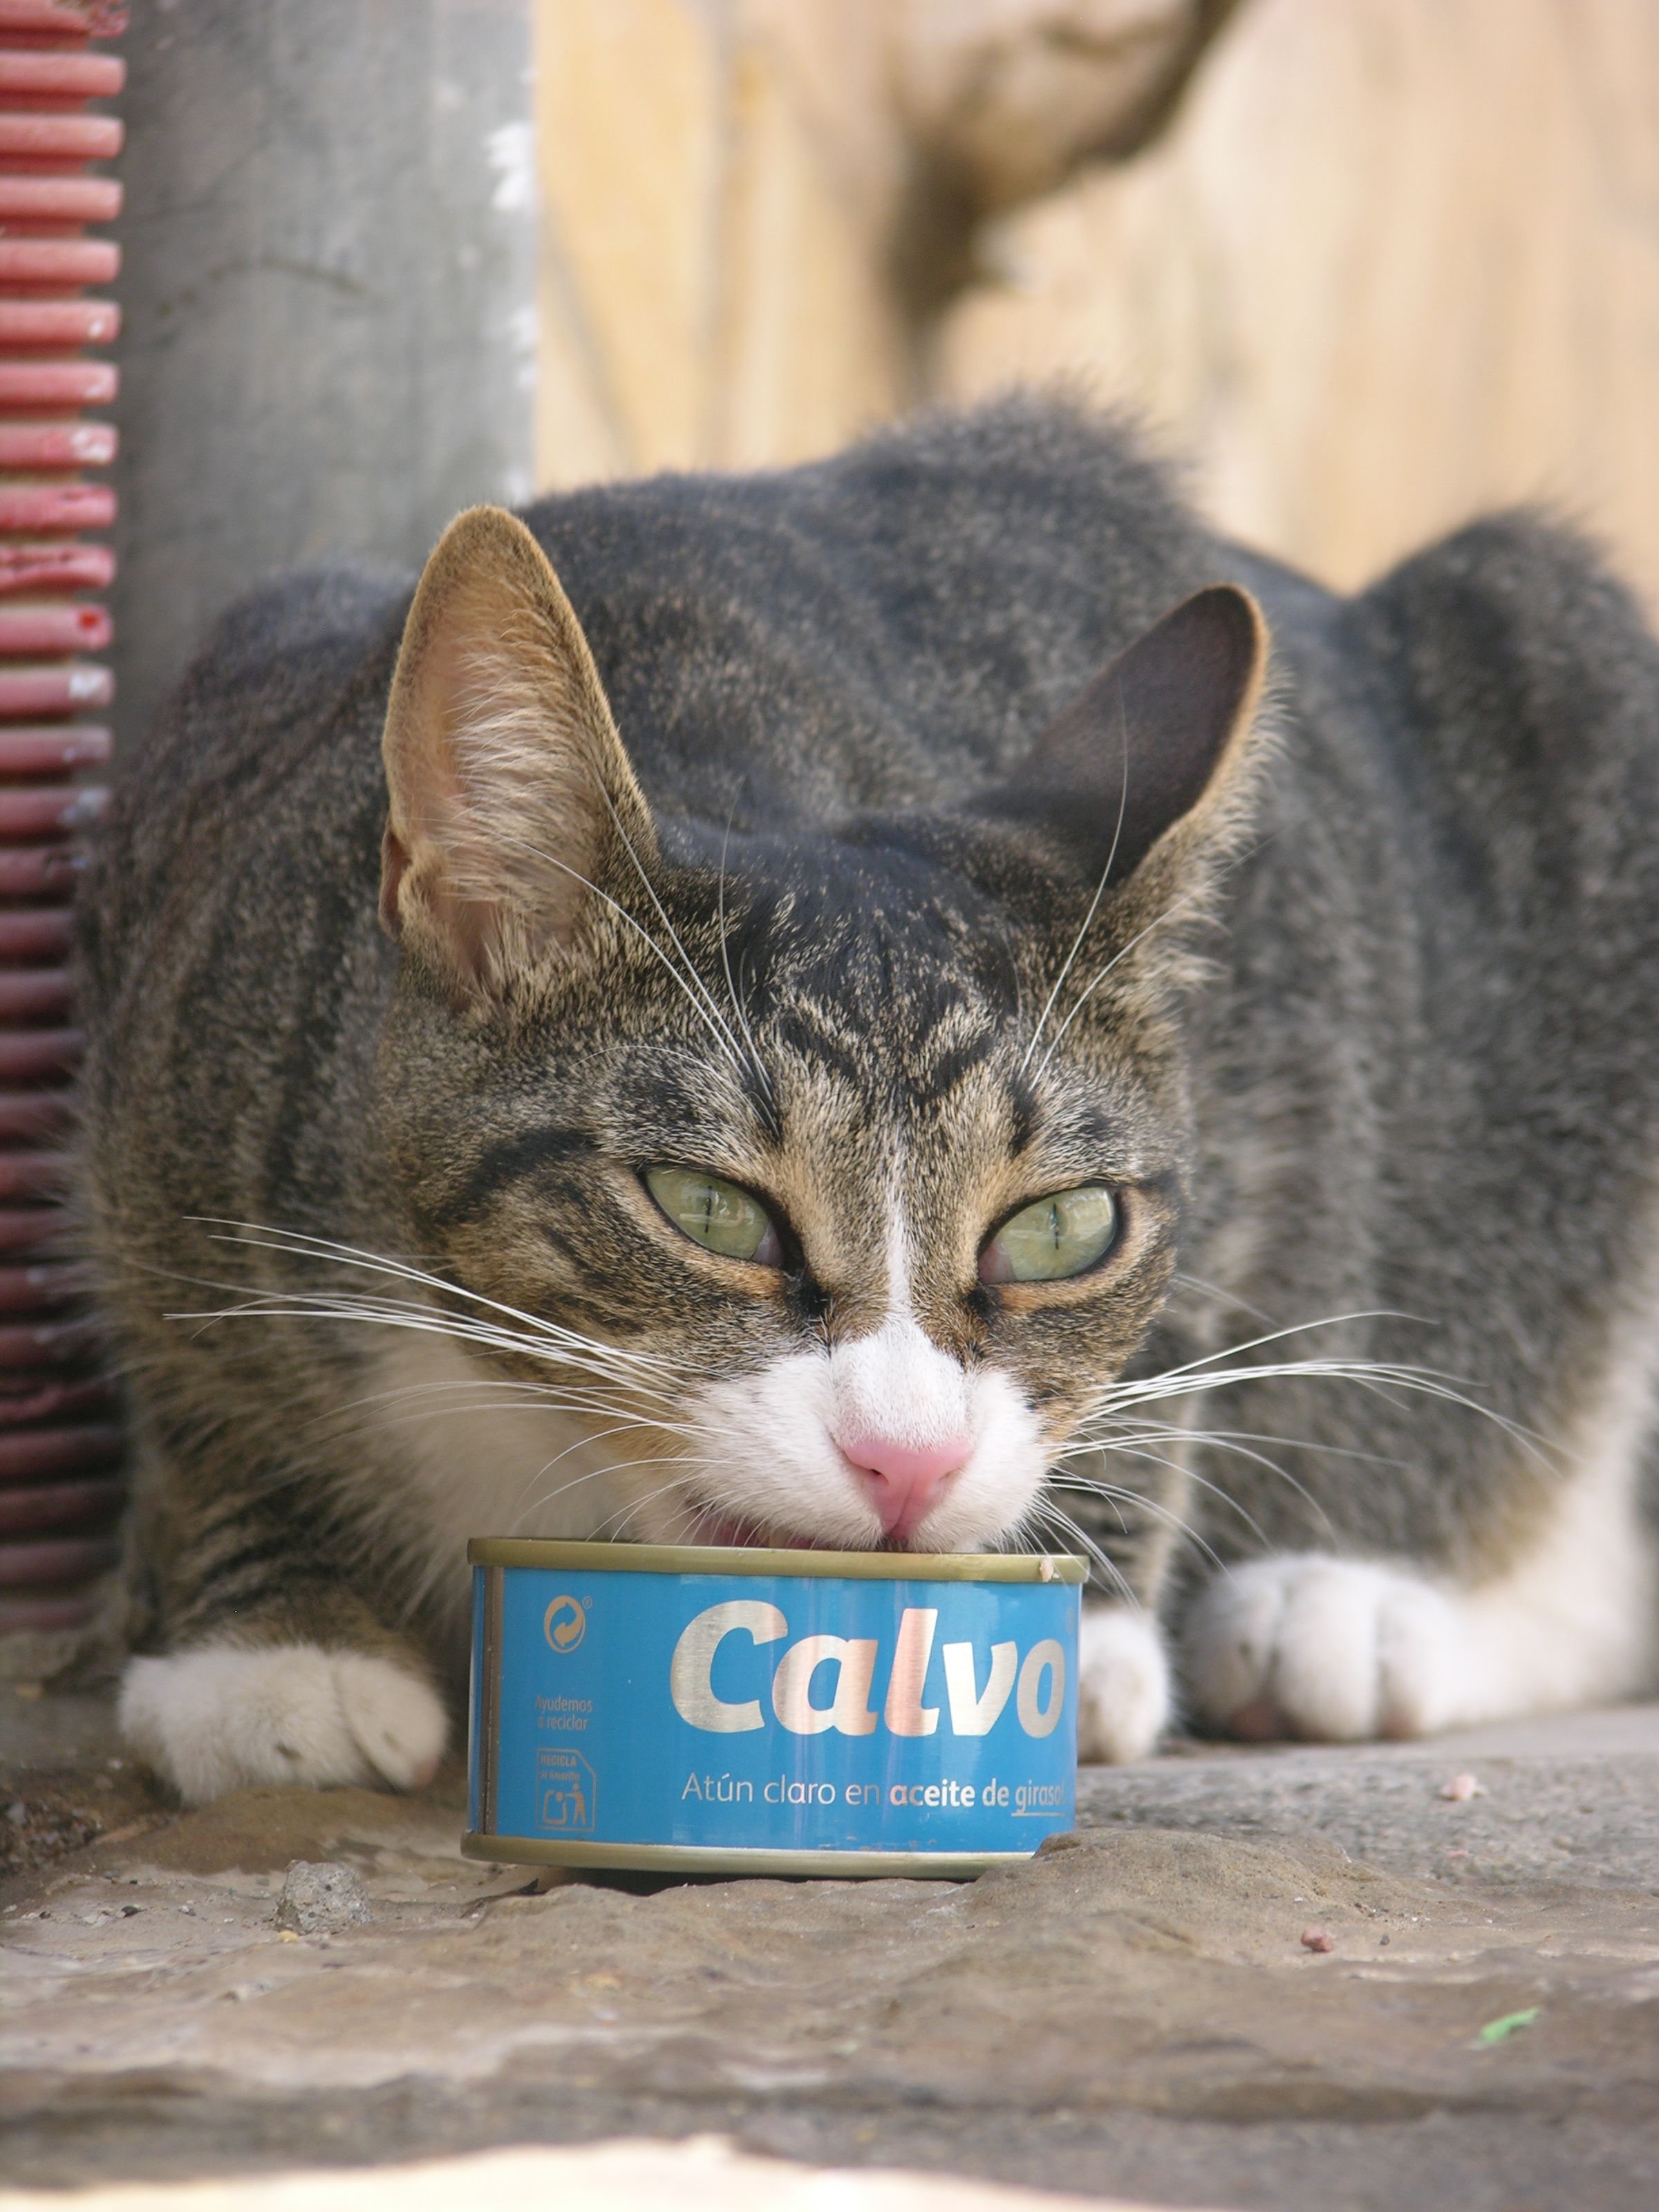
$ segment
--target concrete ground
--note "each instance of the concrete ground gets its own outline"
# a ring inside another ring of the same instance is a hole
[[[1469,2212],[1650,2212],[1659,2201],[1659,1706],[1508,1728],[1420,1747],[1247,1749],[1186,1746],[1133,1769],[1085,1771],[1079,1832],[975,1884],[723,1882],[647,1889],[536,1878],[461,1860],[454,1781],[421,1798],[252,1790],[188,1816],[167,1809],[118,1753],[102,1705],[0,1688],[0,2171],[11,2185],[167,2179],[438,2157],[505,2146],[725,2136],[742,2151],[829,2166],[914,2169],[1152,2203],[1316,2212],[1407,2204]],[[343,1870],[286,1881],[295,1860]]]

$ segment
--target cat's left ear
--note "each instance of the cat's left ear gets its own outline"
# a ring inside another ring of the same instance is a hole
[[[1042,732],[1017,781],[999,795],[1001,815],[1030,820],[1075,854],[1084,873],[1119,884],[1179,824],[1197,838],[1225,795],[1244,747],[1260,696],[1268,645],[1267,626],[1253,598],[1236,586],[1218,584],[1179,604],[1102,670]]]
[[[390,805],[383,848],[380,917],[386,929],[463,990],[497,990],[516,971],[552,952],[572,953],[605,899],[606,880],[653,861],[655,835],[580,623],[548,560],[525,525],[503,509],[480,506],[451,524],[428,562],[406,623],[388,704],[383,747]]]

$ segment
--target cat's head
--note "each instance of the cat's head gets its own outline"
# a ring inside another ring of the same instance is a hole
[[[1113,663],[1044,731],[1007,785],[965,796],[962,812],[852,820],[810,837],[653,817],[574,615],[530,533],[497,509],[461,517],[433,556],[409,620],[389,708],[382,919],[404,948],[400,983],[380,1057],[385,1139],[421,1249],[472,1297],[500,1302],[494,1360],[550,1389],[605,1448],[628,1537],[973,1549],[1039,1525],[1043,1479],[1141,1341],[1175,1268],[1190,1146],[1179,1010],[1196,969],[1191,932],[1245,823],[1264,634],[1251,601],[1224,585],[1187,600]]]

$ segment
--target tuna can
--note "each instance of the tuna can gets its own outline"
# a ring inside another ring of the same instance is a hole
[[[1028,1857],[1044,1837],[1073,1825],[1077,1749],[1077,1650],[1084,1561],[1070,1556],[915,1554],[481,1539],[469,1545],[474,1585],[468,1856],[483,1859],[675,1874],[971,1876],[1000,1862]]]

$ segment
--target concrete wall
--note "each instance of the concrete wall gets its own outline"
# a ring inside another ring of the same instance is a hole
[[[416,565],[455,508],[477,498],[523,498],[532,482],[535,185],[526,0],[144,0],[121,47],[130,65],[125,179],[119,562],[114,599],[118,714],[125,740],[139,731],[208,620],[235,594],[277,568],[342,554]]]
[[[548,485],[665,467],[753,465],[824,451],[895,411],[910,394],[906,330],[885,273],[884,232],[900,148],[888,113],[882,0],[786,0],[744,7],[680,0],[536,0],[537,116],[544,215],[539,268],[543,339],[537,423],[538,473]]]

